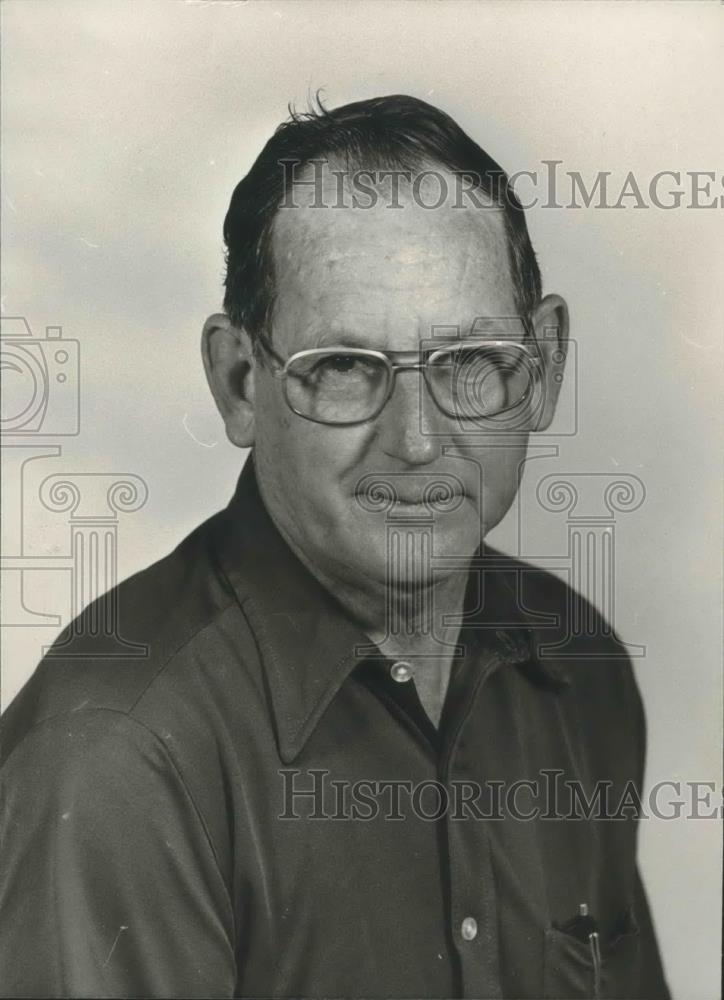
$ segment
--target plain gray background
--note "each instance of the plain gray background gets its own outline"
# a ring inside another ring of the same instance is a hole
[[[26,316],[37,338],[52,324],[81,343],[81,434],[60,441],[63,454],[28,467],[22,498],[23,537],[4,537],[5,553],[37,558],[39,570],[24,575],[27,606],[69,617],[69,576],[42,564],[69,551],[68,519],[39,505],[36,485],[49,472],[135,473],[146,481],[150,495],[143,511],[120,518],[118,576],[126,576],[168,552],[198,522],[227,502],[244,455],[226,442],[202,374],[198,345],[202,319],[220,306],[223,269],[221,225],[231,191],[293,100],[300,108],[319,86],[331,105],[384,93],[407,92],[440,105],[509,171],[539,169],[546,158],[592,182],[598,170],[610,170],[615,192],[631,170],[645,187],[657,171],[718,171],[715,193],[721,190],[724,7],[714,3],[290,3],[7,0],[3,5],[3,316]],[[636,666],[649,721],[648,787],[660,780],[721,782],[721,490],[719,474],[722,300],[722,210],[685,207],[675,209],[532,209],[527,215],[548,291],[563,293],[570,303],[578,358],[551,438],[559,457],[530,463],[519,504],[490,540],[514,552],[520,518],[523,555],[536,560],[566,551],[566,519],[541,511],[534,497],[537,481],[549,472],[634,474],[646,485],[645,503],[616,521],[616,626],[626,640],[647,647]],[[677,997],[711,999],[719,994],[721,827],[714,819],[642,822],[641,857],[671,987]],[[4,626],[3,700],[11,700],[59,628]],[[17,466],[6,462],[8,496],[18,491]],[[578,433],[563,434],[575,407]]]

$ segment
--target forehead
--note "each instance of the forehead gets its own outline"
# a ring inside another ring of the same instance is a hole
[[[414,331],[428,336],[430,324],[467,326],[478,315],[512,315],[515,311],[515,299],[502,211],[456,202],[452,193],[457,178],[440,168],[436,177],[427,177],[416,189],[401,185],[396,207],[391,207],[390,187],[379,186],[376,202],[368,208],[371,198],[357,191],[357,206],[353,201],[355,191],[347,179],[341,196],[338,178],[326,169],[322,174],[321,195],[309,186],[295,188],[294,207],[280,208],[274,222],[272,238],[276,277],[275,333],[287,334],[291,317],[297,336],[322,323],[328,328],[353,329],[373,323],[376,330]],[[442,184],[447,185],[451,196],[438,208],[427,208],[439,199]]]

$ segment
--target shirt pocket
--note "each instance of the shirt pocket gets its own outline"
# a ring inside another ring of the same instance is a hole
[[[627,910],[620,923],[621,929],[600,951],[600,967],[597,973],[593,950],[590,944],[554,927],[549,928],[545,934],[544,973],[543,994],[544,1000],[621,1000],[635,1000],[640,979],[640,935],[632,910]]]

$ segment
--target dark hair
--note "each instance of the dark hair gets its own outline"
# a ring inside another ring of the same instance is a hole
[[[235,188],[222,230],[227,250],[224,307],[234,325],[255,334],[270,321],[274,300],[274,265],[271,242],[274,217],[286,192],[284,162],[297,161],[296,172],[315,159],[343,157],[359,166],[405,169],[431,163],[472,178],[471,189],[481,191],[495,204],[502,207],[518,310],[527,319],[541,297],[541,277],[521,206],[503,169],[445,113],[421,100],[403,94],[364,100],[327,111],[317,97],[317,106],[305,113],[290,112],[290,117],[275,130],[248,173]]]

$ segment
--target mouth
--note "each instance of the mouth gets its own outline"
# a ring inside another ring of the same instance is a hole
[[[388,494],[382,496],[381,491],[369,490],[371,491],[357,491],[353,496],[367,509],[377,508],[381,510],[398,510],[407,509],[414,510],[427,509],[434,510],[438,505],[444,508],[450,505],[455,505],[464,498],[465,494],[459,491],[451,492],[442,490],[438,497],[434,493],[425,497],[419,494],[401,495],[392,496]]]
[[[452,472],[426,470],[408,470],[396,472],[372,472],[361,476],[354,485],[353,495],[358,505],[365,511],[371,513],[383,513],[421,515],[425,513],[432,515],[448,513],[459,508],[466,498],[467,494],[463,481]]]
[[[421,510],[428,509],[430,505],[420,500],[397,498],[391,506],[391,509],[396,510]]]

